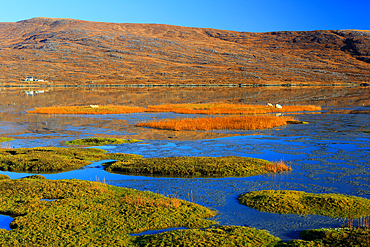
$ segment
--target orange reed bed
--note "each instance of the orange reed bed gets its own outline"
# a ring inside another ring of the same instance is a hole
[[[54,107],[50,107],[36,108],[33,110],[27,111],[27,113],[31,113],[52,114],[125,114],[143,112],[145,111],[145,108],[140,107],[118,106],[111,105],[108,105],[104,106],[97,106],[99,107],[91,106],[76,106]]]
[[[184,114],[252,114],[275,113],[289,112],[310,111],[317,111],[321,110],[321,107],[311,105],[301,106],[285,106],[281,109],[278,108],[258,105],[252,105],[230,104],[215,103],[211,104],[174,104],[150,106],[146,108],[142,107],[116,106],[112,105],[100,106],[75,106],[53,107],[36,108],[26,112],[31,113],[54,114],[125,114],[141,112],[172,112]]]
[[[231,104],[215,103],[213,104],[172,104],[164,105],[148,106],[147,112],[172,112],[186,114],[252,114],[275,113],[287,112],[310,111],[317,111],[321,110],[321,107],[312,105],[299,105],[285,106],[281,109],[273,107],[269,107],[264,105],[251,105]]]
[[[174,131],[187,130],[245,130],[266,129],[286,125],[288,121],[297,121],[291,117],[262,116],[227,116],[225,117],[218,117],[196,118],[172,119],[167,119],[148,122],[144,122],[136,124],[135,126],[140,127],[147,127],[159,129],[176,130]]]

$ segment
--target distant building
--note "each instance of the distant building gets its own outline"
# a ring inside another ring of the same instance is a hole
[[[36,79],[33,77],[27,76],[29,77],[26,77],[25,81],[33,81]]]

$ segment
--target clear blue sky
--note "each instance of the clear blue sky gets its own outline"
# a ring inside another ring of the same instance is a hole
[[[114,0],[0,0],[0,22],[14,22],[35,17],[71,18],[92,21],[123,23],[154,23],[176,25],[190,27],[200,27],[239,31],[256,32],[305,30],[361,29],[359,30],[370,30],[370,0],[246,0]]]

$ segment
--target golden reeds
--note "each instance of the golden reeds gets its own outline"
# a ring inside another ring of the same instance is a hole
[[[286,125],[288,121],[295,121],[292,117],[261,116],[260,116],[229,116],[225,117],[218,117],[196,118],[170,119],[159,120],[148,122],[144,122],[136,124],[135,126],[142,127],[149,127],[159,129],[176,130],[174,131],[187,130],[247,130],[266,129]]]

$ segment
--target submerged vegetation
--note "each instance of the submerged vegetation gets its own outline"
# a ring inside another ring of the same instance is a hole
[[[152,121],[148,122],[144,122],[136,124],[135,126],[140,127],[149,127],[159,129],[173,130],[177,131],[184,130],[247,130],[266,129],[286,125],[288,121],[297,121],[291,117],[263,116],[227,116],[225,117],[217,117],[197,118],[175,119],[168,119]]]
[[[153,174],[183,176],[214,176],[218,177],[233,176],[237,177],[244,176],[251,176],[274,172],[288,171],[292,169],[282,162],[271,162],[264,160],[253,158],[230,156],[228,157],[174,157],[158,158],[138,159],[134,159],[123,161],[119,161],[111,164],[107,164],[104,168],[108,171],[128,173]]]
[[[315,215],[320,215],[338,218],[353,218],[351,219],[359,218],[370,215],[370,200],[359,197],[336,194],[317,194],[298,191],[272,190],[266,190],[262,191],[254,191],[244,194],[239,197],[239,202],[244,205],[265,212],[284,214]]]
[[[67,145],[72,145],[91,146],[99,146],[113,144],[121,144],[128,143],[141,142],[141,140],[132,139],[128,139],[110,138],[87,138],[85,139],[78,139],[66,142]]]
[[[123,246],[132,246],[132,241],[139,237],[131,237],[128,233],[136,233],[151,229],[161,229],[175,227],[204,228],[215,222],[203,219],[214,216],[215,212],[196,204],[175,198],[169,198],[150,192],[142,192],[136,190],[111,186],[104,183],[76,180],[57,180],[37,179],[30,177],[16,180],[4,179],[0,180],[0,213],[15,216],[14,221],[10,223],[11,231],[0,230],[0,246],[7,246]]]
[[[149,106],[146,108],[142,107],[109,105],[97,106],[92,105],[90,106],[76,106],[54,107],[47,107],[37,108],[27,111],[29,113],[56,114],[125,114],[143,112],[172,112],[184,114],[253,114],[276,113],[288,112],[309,111],[320,111],[322,107],[310,105],[299,105],[285,106],[282,108],[269,107],[264,105],[249,105],[235,104],[213,103],[211,104],[174,104]]]
[[[106,151],[98,149],[65,148],[47,147],[39,147],[37,148],[2,149],[0,149],[0,170],[7,171],[22,171],[45,172],[67,171],[79,168],[88,165],[93,161],[99,160],[110,159],[122,160],[141,157],[142,156],[129,154],[115,153],[107,153]]]

